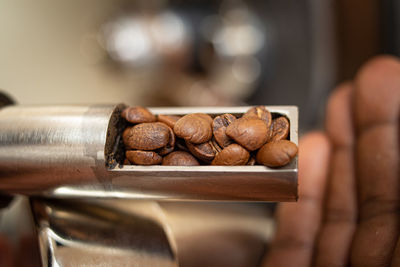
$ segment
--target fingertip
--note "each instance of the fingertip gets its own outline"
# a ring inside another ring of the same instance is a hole
[[[352,115],[351,102],[353,90],[353,84],[350,82],[345,82],[338,86],[331,94],[328,100],[326,111],[326,119],[325,124],[326,130],[330,140],[334,145],[339,146],[348,146],[352,145],[353,141],[353,134]]]
[[[356,76],[355,81],[354,103],[355,105],[355,122],[358,128],[363,128],[375,123],[386,122],[396,119],[399,111],[400,95],[400,62],[398,58],[391,56],[378,56],[367,62],[359,71]]]
[[[317,197],[321,196],[326,182],[328,169],[329,157],[331,149],[329,140],[323,132],[315,131],[317,132],[312,132],[302,137],[300,141],[299,156],[299,180],[300,202],[302,197]]]
[[[319,131],[315,131],[309,133],[305,135],[300,139],[299,146],[299,150],[301,154],[299,159],[300,163],[305,163],[312,159],[318,158],[320,156],[327,156],[330,151],[330,143],[328,138],[325,133]]]

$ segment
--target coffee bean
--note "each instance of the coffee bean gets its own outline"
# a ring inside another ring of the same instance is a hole
[[[182,116],[172,115],[163,115],[161,114],[157,116],[157,120],[160,122],[164,123],[173,129],[175,124],[181,117]]]
[[[138,106],[136,107],[129,107],[122,111],[122,112],[121,116],[127,120],[128,122],[136,124],[139,123],[154,122],[156,121],[156,117],[147,109],[143,107]]]
[[[249,159],[250,154],[249,153],[246,149],[241,146],[237,144],[231,144],[223,149],[222,151],[217,154],[211,164],[214,165],[222,165],[229,166],[242,165],[246,165]]]
[[[124,165],[131,165],[131,162],[126,158],[125,157],[123,164]]]
[[[266,123],[269,128],[270,126],[272,121],[272,117],[270,112],[264,107],[266,106],[259,106],[251,108],[242,116],[243,118],[256,117],[262,120]]]
[[[190,152],[197,158],[205,162],[211,162],[214,158],[216,153],[216,149],[213,144],[211,140],[201,144],[193,144],[189,142],[186,142],[186,145]]]
[[[232,122],[236,120],[236,117],[231,114],[224,114],[214,118],[212,126],[213,128],[213,132],[215,140],[217,141],[220,146],[224,148],[225,147],[231,144],[233,141],[231,138],[226,135],[226,129]]]
[[[175,144],[175,135],[173,131],[170,127],[167,126],[169,130],[169,140],[167,144],[162,148],[157,151],[159,155],[163,156],[168,154],[174,150]]]
[[[212,131],[211,126],[212,120],[209,115],[198,113],[190,114],[186,115],[180,119],[175,123],[174,130],[175,134],[179,137],[183,138],[187,141],[196,144],[200,144],[206,142],[210,140],[212,136]]]
[[[129,151],[126,151],[126,158],[131,162],[138,165],[156,165],[161,163],[162,159],[162,157],[155,152],[153,151],[132,150],[131,150],[127,150]]]
[[[287,140],[278,140],[280,141],[272,142],[268,143],[261,147],[259,151],[257,152],[256,159],[258,163],[271,167],[279,167],[283,166],[287,164],[294,158],[298,151],[297,145]]]
[[[289,131],[289,121],[283,116],[273,120],[271,127],[271,128],[270,136],[268,142],[283,140],[287,138]]]
[[[174,151],[163,158],[162,163],[162,165],[175,166],[196,166],[200,165],[199,163],[190,153],[182,151]]]
[[[262,120],[257,118],[251,117],[246,118],[241,118],[234,121],[228,126],[226,130],[226,134],[248,150],[253,151],[261,147],[267,140],[269,136],[269,128],[266,123]]]
[[[162,123],[158,122],[152,123],[144,123],[138,124],[132,127],[128,127],[124,130],[123,135],[123,141],[127,149],[152,150],[164,147],[170,140],[170,131],[168,126]]]
[[[211,125],[213,120],[210,115],[203,113],[193,113],[196,115],[206,120]]]

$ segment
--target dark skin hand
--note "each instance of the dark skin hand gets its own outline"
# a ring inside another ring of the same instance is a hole
[[[399,156],[400,140],[399,136],[400,94],[400,62],[397,58],[382,56],[372,60],[362,67],[353,81],[345,83],[337,88],[330,97],[327,107],[325,133],[310,133],[300,141],[299,178],[300,197],[298,203],[286,203],[279,206],[277,213],[277,233],[263,262],[263,266],[284,267],[321,266],[389,266],[396,267],[400,266],[400,201]]]

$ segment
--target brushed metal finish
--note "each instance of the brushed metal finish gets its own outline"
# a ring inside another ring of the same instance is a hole
[[[56,197],[90,197],[183,200],[222,200],[261,201],[295,201],[297,197],[297,157],[288,165],[282,168],[274,169],[263,166],[200,166],[194,167],[172,166],[126,166],[109,164],[117,147],[114,143],[120,138],[121,129],[117,129],[119,113],[124,105],[112,106],[65,106],[51,107],[35,106],[31,107],[17,106],[6,107],[0,110],[0,180],[0,190],[11,193],[38,194]],[[214,114],[230,113],[237,114],[244,113],[249,107],[184,107],[180,108],[150,108],[156,114],[185,114],[199,112]],[[266,106],[274,114],[281,114],[287,116],[291,122],[290,140],[298,144],[298,114],[296,106]]]
[[[177,202],[162,202],[121,199],[84,199],[80,200],[31,198],[31,206],[38,234],[43,266],[158,266],[162,267],[175,266],[187,267],[204,266],[216,266],[243,267],[258,266],[267,245],[273,234],[274,223],[270,220],[271,211],[267,206],[244,203]]]
[[[170,234],[163,212],[156,202],[113,200],[94,201],[86,200],[39,199],[31,198],[31,205],[35,220],[41,254],[42,265],[51,267],[86,266],[145,266],[174,267],[178,266],[176,255],[175,243]]]
[[[99,179],[106,177],[107,170],[105,166],[105,159],[104,154],[108,124],[115,105],[108,106],[9,106],[0,110],[0,176],[1,180],[0,189],[11,193],[40,193],[47,189],[66,184],[88,184],[99,183]]]

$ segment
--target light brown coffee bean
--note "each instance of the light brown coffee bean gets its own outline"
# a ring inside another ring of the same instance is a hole
[[[156,117],[147,109],[143,107],[138,106],[136,107],[129,107],[122,111],[121,116],[127,120],[128,122],[136,124],[139,123],[154,122],[156,121]]]
[[[290,126],[287,118],[283,116],[273,120],[271,127],[270,136],[268,142],[270,142],[282,140],[286,139],[288,135]]]
[[[278,140],[280,141],[272,142],[268,143],[261,147],[259,151],[257,152],[256,159],[258,163],[266,166],[273,167],[280,167],[285,165],[289,163],[296,155],[298,151],[297,145],[287,140]]]
[[[146,150],[153,150],[161,148],[165,146],[169,142],[170,138],[170,131],[168,126],[162,123],[158,122],[152,123],[144,123],[138,124],[132,127],[128,127],[124,130],[123,135],[123,141],[127,150],[131,149]]]
[[[193,113],[195,114],[190,114],[186,115],[180,119],[176,122],[174,127],[174,131],[177,136],[182,138],[189,142],[196,144],[200,144],[206,142],[210,140],[212,136],[212,131],[211,126],[212,120],[210,116],[205,114],[197,113]]]
[[[162,156],[164,156],[168,154],[174,150],[175,146],[175,135],[173,131],[170,127],[167,126],[169,130],[169,140],[167,144],[162,148],[157,151],[158,154]]]
[[[212,126],[213,127],[213,131],[214,137],[218,144],[223,148],[231,144],[233,141],[231,138],[226,135],[226,129],[232,122],[236,120],[236,117],[231,114],[224,114],[214,118]]]
[[[163,115],[161,114],[157,116],[157,120],[160,122],[164,123],[173,129],[175,124],[181,117],[182,116],[172,115]]]
[[[161,163],[162,159],[163,158],[156,153],[157,152],[151,151],[133,150],[129,150],[127,151],[126,152],[126,158],[131,162],[137,165],[156,165]]]
[[[162,163],[162,165],[173,166],[196,166],[200,165],[199,163],[194,156],[187,152],[181,151],[174,151],[163,158]]]
[[[237,144],[231,144],[223,149],[222,151],[217,154],[211,164],[214,165],[234,166],[241,165],[246,165],[249,159],[250,154],[249,153],[246,149],[241,146]]]
[[[269,128],[264,121],[257,118],[250,117],[246,118],[241,118],[234,121],[228,126],[226,130],[226,134],[233,139],[238,143],[249,151],[253,151],[261,147],[267,140],[269,136]]]
[[[192,113],[204,119],[208,122],[210,123],[211,126],[213,120],[210,115],[203,113]]]
[[[190,152],[197,158],[205,162],[211,162],[214,158],[216,154],[216,149],[213,144],[211,140],[201,144],[193,144],[189,142],[186,142],[186,145]]]
[[[256,117],[262,120],[266,123],[269,128],[272,122],[272,118],[271,113],[264,107],[266,106],[258,106],[256,107],[251,108],[242,116],[243,118]]]

